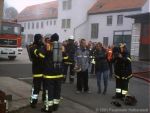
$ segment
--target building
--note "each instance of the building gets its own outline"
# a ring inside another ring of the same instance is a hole
[[[24,31],[23,36],[24,34],[23,43],[23,44],[27,44],[33,42],[33,36],[37,33],[41,33],[43,35],[51,34],[56,32],[58,28],[57,26],[58,18],[57,20],[58,14],[58,2],[56,1],[52,1],[54,2],[50,2],[42,4],[33,5],[25,8],[18,16],[18,22],[24,27]]]
[[[150,61],[150,51],[149,53],[150,49],[150,0],[147,0],[147,2],[145,4],[142,8],[142,12],[138,14],[132,15],[127,16],[127,17],[132,18],[136,21],[135,22],[133,25],[132,34],[132,36],[131,51],[132,55],[137,56],[139,56],[139,59],[142,60],[146,60]]]
[[[117,45],[121,42],[125,42],[127,45],[127,49],[131,50],[131,54],[134,56],[139,56],[139,47],[140,49],[139,42],[140,34],[136,34],[136,37],[133,37],[133,32],[141,29],[139,28],[141,27],[136,27],[136,29],[134,29],[135,26],[140,26],[140,24],[135,25],[135,21],[137,21],[133,18],[129,18],[128,15],[133,15],[140,14],[144,11],[150,10],[149,9],[149,4],[146,3],[150,0],[125,0],[127,1],[121,0],[58,0],[52,2],[30,6],[23,10],[19,15],[19,21],[25,28],[25,33],[24,31],[25,38],[25,42],[28,43],[33,41],[33,35],[36,33],[40,33],[44,35],[49,34],[56,32],[59,34],[60,38],[61,41],[65,40],[71,35],[72,35],[78,40],[81,38],[85,38],[94,42],[100,41],[106,46],[114,44]],[[32,27],[35,26],[36,29],[32,29]],[[33,13],[29,14],[31,13],[29,12],[35,12]],[[36,11],[39,10],[41,11]],[[39,13],[34,13],[37,12]],[[47,12],[46,14],[44,13]]]
[[[88,23],[88,13],[87,13],[88,11],[93,5],[97,0],[58,0],[58,17],[59,31],[60,37],[63,37],[63,39],[67,39],[69,35],[74,35],[74,37],[75,37],[77,41],[79,37],[85,38],[89,38],[86,36],[88,35],[87,31]]]
[[[134,22],[134,19],[128,18],[127,19],[126,15],[131,15],[136,14],[142,12],[141,7],[145,4],[146,0],[126,0],[125,2],[121,0],[98,0],[88,12],[89,16],[89,32],[90,40],[97,41],[97,40],[103,42],[104,45],[107,46],[113,44],[117,45],[122,42],[124,42],[126,43],[129,50],[131,49],[131,40],[132,30],[132,26]]]

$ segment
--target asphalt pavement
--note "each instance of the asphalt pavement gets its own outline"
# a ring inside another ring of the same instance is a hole
[[[150,106],[149,105],[150,100],[149,96],[150,92],[149,87],[149,83],[133,78],[130,82],[129,95],[133,95],[137,98],[138,102],[136,106],[126,106],[121,100],[117,100],[122,106],[123,107],[119,108],[111,104],[112,100],[113,101],[112,97],[115,93],[115,84],[114,80],[109,81],[109,85],[108,90],[106,95],[101,94],[97,94],[97,91],[96,80],[94,77],[89,79],[89,85],[91,92],[90,94],[86,93],[77,94],[75,93],[76,89],[76,83],[72,84],[67,83],[62,85],[62,94],[61,94],[64,99],[61,101],[60,108],[58,112],[67,113],[67,112],[72,113],[92,113],[96,112],[98,113],[111,112],[115,113],[119,112],[117,110],[123,109],[122,113],[133,113],[134,110],[140,112],[138,111],[142,111],[142,113],[149,113]],[[25,113],[30,111],[30,113],[38,113],[42,112],[40,110],[42,106],[41,101],[39,101],[39,107],[35,109],[31,109],[29,106],[29,100],[31,92],[31,85],[23,81],[19,80],[9,77],[0,77],[0,89],[6,92],[6,94],[11,94],[12,96],[12,101],[9,102],[9,111],[14,111],[10,113]],[[20,108],[24,108],[25,109],[20,109]]]
[[[113,79],[109,81],[108,90],[106,95],[98,94],[97,93],[97,88],[95,75],[89,78],[89,87],[91,91],[91,94],[84,93],[78,94],[75,93],[76,89],[76,82],[73,84],[66,83],[62,85],[62,95],[63,99],[60,104],[60,108],[57,113],[95,113],[93,112],[102,113],[112,112],[115,113],[134,113],[138,112],[143,113],[149,113],[150,111],[150,96],[149,98],[150,90],[150,84],[149,82],[144,80],[145,79],[133,78],[131,79],[129,85],[129,95],[131,95],[135,96],[138,101],[137,105],[135,106],[128,106],[124,105],[123,101],[117,100],[122,106],[123,107],[119,108],[111,104],[112,100],[113,101],[112,97],[115,93],[115,80]],[[23,55],[14,61],[11,62],[7,60],[0,60],[0,90],[2,90],[8,94],[12,95],[12,101],[9,101],[9,111],[11,111],[11,113],[41,113],[40,108],[41,110],[42,104],[40,100],[38,106],[36,109],[31,109],[29,106],[29,100],[31,92],[31,85],[32,81],[31,72],[31,62],[28,61],[28,57],[24,51]],[[133,71],[136,72],[148,71],[149,69],[150,63],[140,62],[133,62]],[[17,68],[18,69],[17,73],[15,73],[15,69]],[[28,69],[29,73],[25,73]],[[14,74],[18,74],[18,76],[14,76]],[[26,80],[31,81],[29,82],[25,82]],[[21,63],[25,65],[22,67]],[[22,80],[21,77],[25,77]]]

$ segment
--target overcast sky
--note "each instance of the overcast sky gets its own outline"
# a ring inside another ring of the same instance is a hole
[[[5,0],[5,4],[6,3],[9,5],[7,6],[11,6],[15,8],[15,10],[16,8],[19,13],[25,8],[25,7],[36,4],[48,2],[52,1],[56,1],[54,0]]]

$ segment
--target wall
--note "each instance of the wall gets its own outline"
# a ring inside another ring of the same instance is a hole
[[[89,39],[95,42],[96,41],[104,42],[103,41],[103,37],[109,37],[109,44],[112,44],[113,42],[113,37],[114,31],[125,30],[132,30],[132,24],[134,23],[134,19],[129,18],[125,17],[124,17],[123,21],[123,25],[117,25],[117,15],[123,15],[125,16],[139,13],[141,11],[133,11],[129,12],[123,12],[111,13],[101,14],[93,15],[89,15],[89,23],[88,30],[89,28],[88,32],[89,30],[88,34],[89,32],[88,37]],[[99,35],[98,39],[91,39],[91,24],[93,23],[99,23]],[[112,19],[113,17],[112,22],[112,26],[107,26],[107,16],[113,16]]]
[[[142,13],[150,12],[150,0],[147,0],[147,1],[143,7],[142,9]]]
[[[59,4],[58,11],[58,15],[59,33],[62,40],[64,40],[68,38],[68,36],[72,35],[76,35],[75,30],[77,28],[79,28],[77,27],[81,25],[79,24],[83,24],[87,19],[87,12],[92,6],[96,1],[97,0],[72,0],[72,8],[69,10],[63,10],[62,7],[62,2],[65,0],[58,0]],[[62,29],[61,27],[61,23],[62,19],[71,19],[71,28],[69,29]],[[79,34],[78,32],[77,34]],[[74,36],[76,37],[78,36]]]
[[[32,21],[20,22],[23,27],[24,27],[24,23],[26,23],[26,30],[25,28],[23,33],[25,36],[25,40],[24,40],[26,45],[27,42],[28,44],[28,34],[30,34],[34,35],[38,33],[42,34],[44,36],[47,34],[52,34],[57,32],[58,30],[56,29],[58,29],[57,25],[58,25],[57,21],[58,23],[57,19],[49,19],[47,20],[42,20]],[[39,27],[37,30],[36,26],[36,23],[39,22]],[[28,29],[28,22],[30,22],[30,29]],[[43,28],[41,28],[41,22],[43,22]],[[32,23],[34,23],[34,29],[32,29]],[[56,21],[56,25],[54,25],[54,20]],[[52,25],[50,25],[50,23],[52,20]],[[47,26],[47,22],[48,20],[48,24]]]

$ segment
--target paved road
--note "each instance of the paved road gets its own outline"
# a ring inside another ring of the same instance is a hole
[[[75,94],[75,91],[76,83],[71,85],[69,84],[64,84],[62,87],[62,96],[70,100],[72,101],[70,102],[76,103],[80,105],[82,105],[82,107],[89,108],[94,111],[97,110],[104,110],[106,112],[105,110],[108,110],[108,108],[113,108],[113,106],[109,103],[113,100],[111,98],[114,93],[115,83],[114,81],[110,81],[109,84],[108,94],[105,96],[96,94],[97,90],[96,82],[95,78],[91,78],[89,81],[89,85],[92,92],[93,93],[88,95],[86,94],[78,94],[80,95]],[[1,60],[0,61],[0,76],[8,76],[22,80],[31,84],[32,83],[31,64],[28,59],[28,57],[26,52],[24,49],[24,52],[22,56],[18,57],[19,58],[15,60],[17,61]],[[150,98],[149,96],[150,92],[149,85],[147,82],[137,79],[132,79],[130,83],[130,91],[129,89],[130,94],[134,95],[138,98],[138,102],[137,106],[130,108],[136,108],[137,110],[141,108],[142,111],[142,109],[144,110],[148,108],[150,104],[149,103]],[[128,106],[124,106],[123,108],[128,108]],[[17,112],[20,113],[26,113],[24,112]],[[30,108],[26,108],[29,110],[30,112]],[[127,112],[122,112],[125,113]],[[144,113],[146,112],[141,112]],[[25,108],[24,110],[26,110]],[[65,107],[65,104],[64,105]],[[104,109],[101,109],[102,108]]]
[[[26,50],[24,48],[23,52],[24,53],[15,60],[14,61],[10,61],[6,58],[7,59],[1,58],[0,61],[0,77],[5,76],[11,77],[17,79],[24,81],[30,84],[32,84],[32,78],[31,63],[28,58]],[[61,102],[59,111],[54,113],[57,113],[61,111],[61,113],[67,113],[65,112],[72,113],[94,113],[94,111],[89,109],[89,108],[86,107],[77,103],[64,98],[65,99]],[[41,113],[40,110],[40,109],[42,106],[42,104],[39,104],[37,109],[34,110],[29,107],[24,108],[14,112],[12,113]],[[29,100],[26,101],[29,102]]]
[[[7,58],[5,59],[0,58],[0,76],[7,76],[15,78],[27,78],[32,77],[32,69],[31,62],[29,60],[28,55],[26,49],[23,49],[23,51],[22,55],[19,56],[13,61],[8,60]]]

